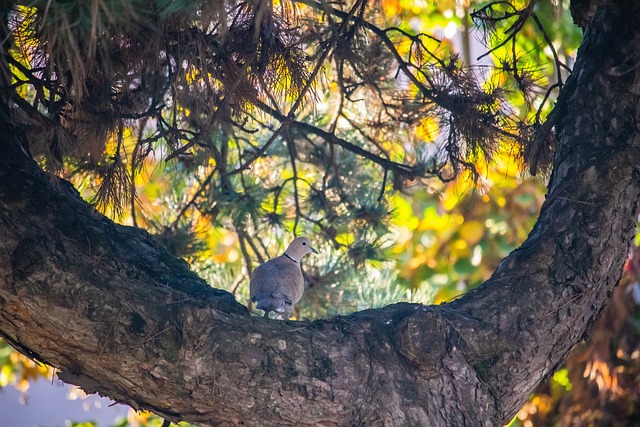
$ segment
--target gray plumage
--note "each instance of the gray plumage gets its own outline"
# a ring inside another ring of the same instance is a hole
[[[319,253],[312,246],[311,241],[304,236],[293,240],[287,248],[284,254],[262,264],[255,269],[250,280],[250,297],[252,301],[257,303],[257,308],[265,311],[264,317],[268,317],[268,312],[273,311],[285,319],[290,318],[295,304],[300,300],[304,291],[304,280],[300,266],[300,259],[309,252]]]

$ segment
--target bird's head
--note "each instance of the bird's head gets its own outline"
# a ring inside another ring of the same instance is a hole
[[[312,252],[318,254],[318,251],[313,247],[311,242],[309,238],[305,237],[300,237],[295,239],[290,243],[285,252],[289,257],[297,262],[305,255]]]

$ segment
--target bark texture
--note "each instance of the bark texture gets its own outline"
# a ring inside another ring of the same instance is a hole
[[[548,195],[537,224],[525,244],[506,258],[488,282],[451,304],[428,307],[405,303],[315,322],[272,321],[253,316],[228,293],[210,288],[185,266],[162,251],[144,231],[116,225],[84,203],[69,183],[46,176],[26,153],[20,132],[12,126],[9,112],[0,113],[0,326],[0,335],[27,354],[59,368],[61,379],[139,408],[149,409],[173,421],[184,420],[204,425],[443,426],[493,426],[510,420],[538,383],[554,370],[595,320],[620,277],[627,250],[634,235],[640,188],[640,61],[636,50],[640,43],[640,5],[630,1],[592,5],[576,67],[556,108],[558,144]]]

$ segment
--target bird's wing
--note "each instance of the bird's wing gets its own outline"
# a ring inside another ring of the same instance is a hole
[[[297,303],[301,298],[304,286],[304,280],[300,269],[299,264],[293,262],[286,257],[280,256],[269,261],[257,267],[253,272],[250,283],[250,298],[253,300],[264,298],[274,298],[283,299],[287,302],[293,304]]]

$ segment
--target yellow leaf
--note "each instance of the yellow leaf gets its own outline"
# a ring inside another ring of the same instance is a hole
[[[353,234],[347,233],[341,233],[336,236],[336,241],[341,244],[345,245],[349,245],[353,243],[354,239],[354,238]]]
[[[450,218],[447,214],[442,215],[438,215],[437,211],[435,207],[429,207],[424,210],[423,218],[420,222],[418,229],[419,231],[434,230],[440,230],[444,228],[449,222]]]
[[[9,384],[11,376],[12,370],[12,368],[8,365],[4,365],[0,370],[0,388],[5,387]]]
[[[15,388],[22,392],[26,392],[29,388],[30,384],[28,383],[30,382],[25,379],[21,379]]]
[[[401,197],[394,197],[392,202],[394,207],[394,223],[407,227],[411,230],[415,230],[418,226],[420,222],[418,218],[414,214],[413,209],[411,205],[405,198]]]
[[[449,186],[445,192],[445,195],[442,202],[443,207],[448,211],[452,210],[458,203],[459,203],[460,199],[457,186]]]
[[[451,248],[451,261],[455,261],[464,258],[468,258],[470,254],[469,246],[468,246],[467,242],[461,239],[458,239],[452,243]]]
[[[387,17],[392,17],[396,16],[399,12],[401,8],[399,0],[382,0],[382,7]]]
[[[484,224],[479,221],[467,221],[460,226],[459,232],[460,238],[467,242],[468,246],[473,246],[483,237],[485,230]]]
[[[436,120],[432,118],[428,118],[423,120],[416,130],[416,137],[423,141],[434,141],[436,136],[438,135],[439,130],[439,126]]]

